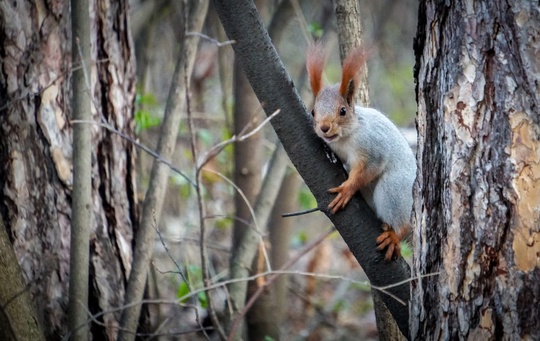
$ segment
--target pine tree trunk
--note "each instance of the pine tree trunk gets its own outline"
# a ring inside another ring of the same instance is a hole
[[[62,1],[46,6],[41,1],[2,2],[0,9],[2,20],[0,55],[2,62],[0,74],[0,114],[3,123],[0,127],[0,157],[4,166],[0,168],[0,210],[41,321],[45,328],[48,339],[57,339],[66,334],[66,320],[69,274],[69,244],[71,213],[72,172],[72,139],[70,74],[72,69],[71,60],[71,30],[69,1]],[[92,157],[93,201],[90,240],[90,276],[89,309],[93,314],[122,305],[126,278],[130,272],[133,225],[137,220],[134,174],[134,147],[118,136],[94,125],[92,129]],[[94,121],[99,122],[103,119],[124,134],[131,135],[134,94],[134,65],[132,46],[127,25],[127,1],[115,1],[97,0],[90,3],[92,55],[91,66],[86,72],[93,101],[92,112]],[[113,339],[117,330],[118,313],[108,313],[97,319],[105,325],[92,324],[90,329],[94,339]]]
[[[418,340],[495,340],[540,339],[540,224],[540,88],[540,66],[538,56],[540,45],[540,15],[537,2],[519,1],[482,0],[473,2],[457,1],[442,3],[423,0],[420,5],[418,31],[415,43],[419,138],[418,151],[418,176],[415,188],[414,275],[435,274],[414,283],[412,293],[411,326],[412,338]]]

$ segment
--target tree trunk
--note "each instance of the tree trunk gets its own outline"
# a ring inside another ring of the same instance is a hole
[[[69,2],[65,1],[46,6],[41,1],[2,2],[0,9],[2,20],[0,55],[2,66],[0,77],[0,111],[3,123],[0,127],[0,158],[5,166],[0,169],[1,189],[0,210],[16,254],[48,339],[57,339],[66,335],[69,270],[69,240],[71,219],[72,167],[72,139],[70,75],[71,71],[71,31]],[[134,171],[134,147],[118,136],[92,125],[92,223],[90,227],[90,255],[89,310],[94,314],[122,305],[126,278],[130,272],[133,223],[138,220]],[[99,0],[90,2],[92,60],[86,73],[93,101],[92,112],[94,121],[99,122],[104,119],[116,129],[129,136],[133,132],[131,119],[134,96],[134,61],[127,23],[127,1],[112,2]],[[92,324],[90,329],[94,339],[114,339],[117,329],[118,313],[107,313],[96,319],[103,324]]]
[[[414,340],[455,340],[459,339],[494,340],[540,339],[540,257],[540,153],[540,66],[537,52],[540,47],[540,14],[537,1],[510,2],[497,0],[483,0],[473,2],[453,1],[450,6],[439,2],[421,1],[417,37],[415,42],[419,140],[418,149],[418,176],[415,188],[414,275],[429,275],[416,283],[412,290],[411,331]]]
[[[385,262],[382,253],[377,251],[375,240],[381,232],[381,223],[368,208],[360,194],[355,196],[346,207],[335,215],[328,211],[327,207],[332,197],[327,190],[340,184],[345,180],[343,168],[329,160],[324,143],[315,135],[310,118],[298,94],[294,84],[284,68],[273,46],[252,2],[247,0],[231,1],[213,0],[214,4],[229,38],[238,41],[233,46],[237,57],[241,60],[244,70],[260,102],[264,103],[265,112],[269,115],[279,108],[281,112],[271,122],[288,155],[317,200],[319,207],[330,219],[340,233],[374,285],[382,286],[399,282],[409,277],[409,271],[405,261],[401,258],[396,261]],[[389,295],[380,296],[396,320],[401,331],[408,336],[408,309]],[[402,284],[388,289],[390,293],[407,302],[409,295],[409,285]]]

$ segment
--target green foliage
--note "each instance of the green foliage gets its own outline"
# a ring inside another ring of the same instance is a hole
[[[275,339],[270,336],[266,335],[264,338],[264,341],[275,341]]]
[[[299,191],[298,198],[300,205],[301,209],[305,210],[317,207],[317,203],[315,198],[311,192],[307,187],[303,186],[301,190]]]
[[[412,257],[412,251],[411,247],[406,241],[400,243],[401,249],[401,253],[404,258],[408,258]]]
[[[136,97],[136,105],[137,109],[134,116],[135,122],[135,131],[137,135],[143,130],[153,127],[157,126],[161,123],[161,119],[152,113],[151,109],[156,109],[158,105],[158,102],[153,94],[140,94],[138,93]]]
[[[182,281],[179,286],[177,293],[177,298],[181,299],[181,303],[186,303],[188,299],[185,297],[191,293],[190,288],[195,289],[203,287],[202,276],[202,270],[200,266],[195,265],[191,264],[187,264],[185,267],[185,276],[187,281]],[[199,292],[197,295],[198,302],[202,308],[207,308],[208,302],[205,292]]]
[[[216,220],[214,224],[214,225],[217,229],[224,230],[225,230],[231,227],[232,223],[232,220],[228,218],[221,218]]]
[[[323,35],[324,31],[322,27],[319,23],[315,22],[311,22],[308,26],[308,31],[312,36],[312,37],[316,39],[320,39]]]

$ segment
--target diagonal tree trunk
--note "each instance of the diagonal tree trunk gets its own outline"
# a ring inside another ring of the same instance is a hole
[[[60,1],[46,6],[42,1],[1,2],[0,58],[2,62],[0,74],[0,114],[3,123],[0,127],[0,158],[5,166],[0,168],[0,211],[22,270],[48,339],[56,340],[67,334],[67,309],[69,270],[69,234],[71,222],[72,178],[72,140],[70,76],[72,68],[81,65],[71,65],[71,30],[69,1]],[[116,135],[92,125],[92,203],[89,247],[90,255],[89,309],[91,313],[99,313],[122,305],[126,279],[130,272],[133,225],[137,218],[137,208],[134,172],[134,147]],[[135,91],[133,54],[127,21],[127,1],[94,0],[90,2],[91,32],[91,67],[87,70],[89,86],[88,93],[93,98],[92,117],[98,123],[103,119],[123,134],[132,135],[131,118]],[[114,339],[117,331],[118,313],[108,313],[96,318],[102,324],[91,324],[90,329],[93,339]]]
[[[540,339],[540,260],[540,86],[540,63],[537,55],[540,45],[540,15],[537,2],[519,1],[480,0],[475,2],[455,1],[445,3],[424,1],[420,4],[418,30],[415,43],[419,141],[418,146],[418,176],[415,191],[414,274],[419,275],[437,273],[420,281],[412,290],[411,331],[414,340],[507,340]]]
[[[408,267],[403,259],[393,262],[385,262],[382,254],[377,252],[375,240],[380,232],[380,224],[359,195],[342,211],[335,215],[330,214],[326,209],[331,197],[326,190],[345,181],[345,175],[340,167],[327,159],[323,142],[316,137],[305,108],[300,99],[293,83],[283,67],[252,2],[247,0],[233,2],[214,0],[214,4],[229,38],[238,41],[233,47],[260,102],[264,103],[265,113],[270,114],[281,108],[280,114],[272,120],[272,124],[290,158],[318,201],[319,207],[326,213],[337,228],[373,284],[379,286],[396,283],[409,277]],[[401,331],[408,336],[408,309],[389,295],[382,295],[383,300],[396,320]],[[409,285],[398,285],[387,290],[406,302],[409,296]]]

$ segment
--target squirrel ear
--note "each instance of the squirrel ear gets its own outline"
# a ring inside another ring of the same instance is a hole
[[[354,102],[354,98],[357,91],[360,77],[360,71],[364,66],[367,57],[364,49],[360,47],[357,47],[348,54],[343,63],[342,70],[342,78],[341,83],[339,88],[339,92],[342,97],[346,99],[348,104],[350,105]]]
[[[307,69],[310,80],[312,91],[315,97],[316,97],[322,88],[322,74],[325,62],[326,56],[322,44],[319,42],[310,44],[306,52],[306,61]]]
[[[348,83],[346,94],[347,95],[343,96],[346,100],[348,105],[351,106],[353,106],[357,89],[357,80],[353,78]]]

